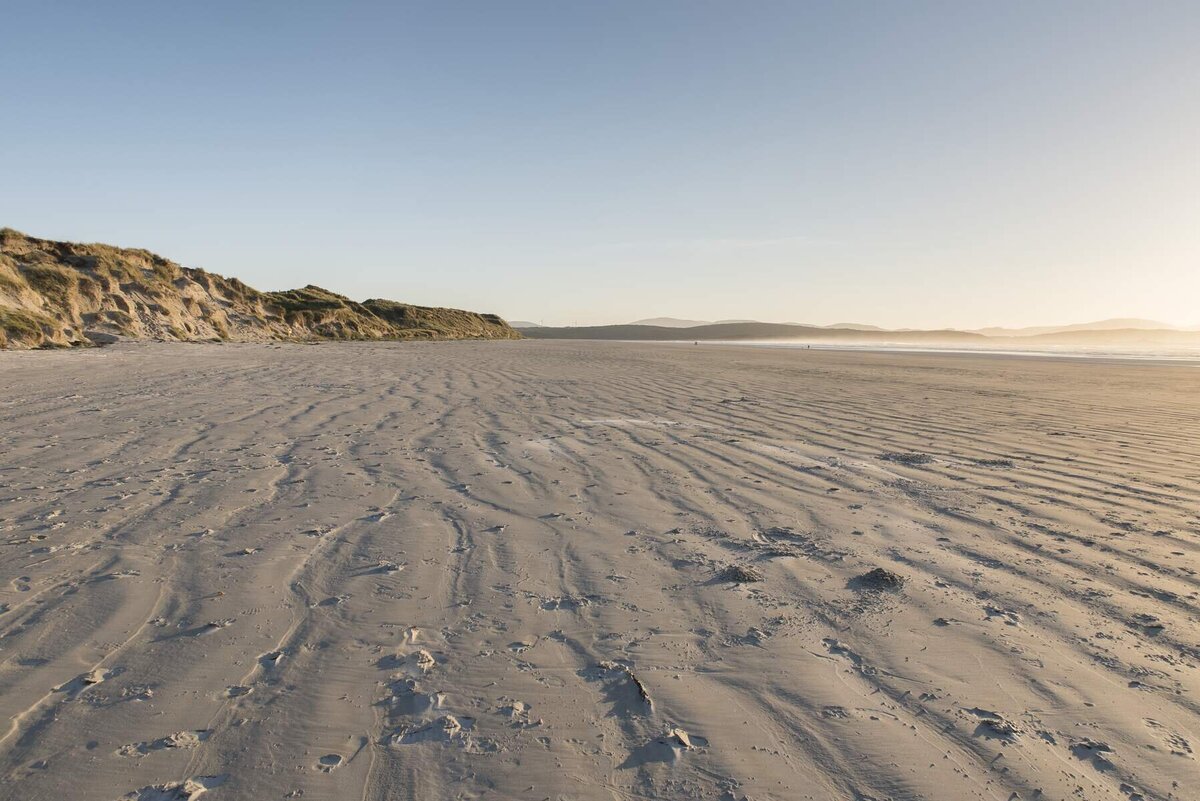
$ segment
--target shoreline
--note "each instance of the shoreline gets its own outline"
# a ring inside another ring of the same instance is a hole
[[[737,340],[620,340],[598,339],[552,339],[530,340],[562,343],[631,344],[649,347],[661,345],[684,346],[731,347],[804,351],[854,352],[884,354],[966,356],[1069,360],[1102,363],[1147,363],[1151,364],[1200,366],[1200,352],[1175,355],[1151,352],[1135,352],[1125,353],[1109,351],[1097,352],[1005,349],[995,348],[929,347],[878,344],[866,345],[836,345],[825,343],[803,343]]]

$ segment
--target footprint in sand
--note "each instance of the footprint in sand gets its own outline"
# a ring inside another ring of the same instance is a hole
[[[524,653],[535,646],[538,641],[538,637],[533,637],[514,641],[508,645],[509,650],[518,654]]]
[[[429,744],[452,745],[460,747],[471,753],[490,753],[500,750],[499,745],[490,739],[474,737],[471,733],[475,722],[473,718],[445,715],[429,723],[400,729],[390,737],[390,744],[395,747]]]
[[[1010,626],[1019,626],[1021,619],[1019,614],[1015,611],[992,606],[985,606],[984,611],[986,616],[985,620],[992,620],[997,619]]]
[[[224,784],[228,778],[227,774],[212,776],[201,776],[180,781],[148,786],[130,792],[123,796],[119,801],[193,801],[201,796],[209,790]]]
[[[1015,742],[1022,731],[1021,727],[1014,722],[1009,720],[996,711],[976,707],[962,710],[966,715],[973,716],[978,722],[973,735],[1006,742]]]
[[[580,675],[586,679],[603,683],[606,701],[613,705],[613,713],[621,717],[650,714],[653,710],[653,702],[647,688],[628,665],[612,661],[603,661],[593,668],[580,671]]]
[[[866,662],[862,656],[835,638],[824,638],[822,641],[829,653],[847,660],[861,673],[866,676],[872,676],[878,674],[878,669]]]
[[[1115,755],[1113,749],[1105,743],[1087,739],[1070,744],[1070,750],[1073,756],[1082,761],[1091,763],[1094,768],[1102,773],[1114,770],[1115,766],[1110,758]]]
[[[193,630],[194,636],[203,636],[228,627],[237,621],[234,617],[224,619],[209,621]]]
[[[1151,719],[1147,718],[1142,722],[1158,736],[1169,751],[1173,755],[1190,759],[1194,758],[1194,751],[1188,740],[1177,733],[1169,729],[1163,724]]]
[[[423,692],[416,680],[410,678],[394,682],[389,688],[391,696],[383,702],[389,709],[390,715],[394,717],[405,716],[422,716],[443,707],[446,697],[444,693],[439,691],[431,692]]]
[[[281,665],[286,656],[286,651],[280,650],[263,653],[259,658],[259,664],[265,668],[276,668]]]
[[[73,697],[92,687],[101,683],[123,672],[121,668],[106,669],[102,668],[97,668],[55,688],[55,692],[65,692]]]
[[[499,708],[498,713],[508,719],[512,728],[529,728],[539,726],[544,722],[540,719],[534,720],[530,716],[531,705],[518,700],[509,700]]]
[[[428,673],[437,666],[437,660],[430,652],[424,649],[419,649],[410,653],[399,653],[386,656],[380,659],[377,664],[383,670],[400,670],[411,676],[420,677]]]
[[[677,727],[669,729],[661,736],[654,739],[634,750],[620,767],[625,768],[639,767],[654,762],[678,762],[684,754],[708,747],[708,740]]]
[[[344,763],[344,759],[341,755],[330,753],[319,758],[316,768],[321,771],[327,773],[331,772],[342,765]]]
[[[172,749],[188,749],[196,747],[210,736],[210,730],[195,730],[193,731],[181,731],[150,741],[132,743],[121,746],[116,752],[119,756],[128,757],[141,757],[157,751]]]

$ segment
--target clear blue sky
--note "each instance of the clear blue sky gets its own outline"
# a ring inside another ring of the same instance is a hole
[[[549,323],[606,323],[659,315],[920,326],[1031,324],[1131,315],[1200,324],[1200,2],[665,2],[101,2],[7,1],[3,12],[0,224],[45,237],[138,246],[272,290],[314,282],[345,294],[470,308]]]

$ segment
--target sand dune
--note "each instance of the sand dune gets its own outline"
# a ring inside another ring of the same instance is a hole
[[[8,228],[0,228],[0,349],[83,347],[125,340],[263,342],[267,341],[461,339],[517,339],[521,336],[498,316],[455,309],[417,306],[379,298],[359,302],[313,285],[286,291],[261,292],[235,279],[180,265],[145,250],[37,239]]]
[[[88,352],[0,352],[0,798],[7,799],[641,799],[1191,799],[1200,787],[1200,624],[1200,370],[1184,366],[718,347],[530,342],[283,345],[128,344]]]

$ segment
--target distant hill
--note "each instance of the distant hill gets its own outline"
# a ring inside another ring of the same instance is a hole
[[[1181,328],[1155,320],[1132,318],[1114,318],[1092,322],[1057,326],[1037,326],[1013,328],[991,327],[976,329],[961,329],[965,333],[972,333],[992,337],[1022,337],[1081,331],[1172,330],[1195,331],[1200,327]],[[705,321],[680,318],[660,317],[640,320],[627,324],[635,326],[650,326],[666,328],[694,328],[702,326],[733,324],[751,324],[774,325],[753,320],[737,319]],[[817,328],[874,332],[914,332],[922,329],[888,329],[873,325],[847,322],[818,326],[795,322],[778,324],[803,328]],[[513,324],[519,327],[528,327],[523,324]],[[610,328],[613,326],[601,326],[600,328]]]
[[[717,325],[741,323],[755,323],[759,321],[746,319],[727,319],[715,321],[704,321],[665,317],[659,317],[635,321],[627,325],[644,325],[669,328],[689,328],[710,325]]]
[[[884,331],[885,329],[877,326],[853,323],[839,323],[826,326],[823,328],[831,329],[869,331]]]
[[[709,321],[705,321],[684,319],[665,317],[649,318],[632,322],[627,325],[642,326],[649,326],[669,328],[683,328],[700,326],[713,324]]]
[[[509,325],[516,329],[529,328],[535,328],[542,327],[541,325],[533,322],[525,321],[510,321]]]
[[[623,325],[580,327],[544,327],[522,331],[526,337],[537,339],[578,339],[656,341],[784,341],[816,343],[844,343],[978,347],[1038,347],[1050,345],[1104,346],[1148,348],[1175,347],[1200,348],[1200,332],[1168,329],[1081,329],[1023,336],[987,336],[978,332],[951,330],[894,330],[821,327],[789,324],[753,323],[730,323],[695,326],[686,329],[639,325]]]
[[[951,330],[884,332],[772,323],[749,322],[699,325],[686,328],[629,324],[625,325],[579,327],[545,327],[523,331],[528,338],[670,341],[689,340],[758,340],[841,341],[915,343],[984,343],[987,338],[979,334]]]
[[[1038,326],[1018,328],[992,327],[972,330],[987,336],[1034,336],[1081,331],[1119,331],[1136,329],[1143,330],[1179,330],[1175,326],[1155,320],[1132,318],[1114,318],[1092,322],[1057,326]]]
[[[1004,338],[1010,341],[1025,343],[1093,346],[1156,347],[1177,346],[1200,347],[1200,331],[1174,328],[1148,329],[1142,328],[1125,329],[1077,330],[1051,332],[1025,337]]]
[[[238,280],[179,265],[147,251],[96,244],[79,244],[37,239],[8,228],[0,229],[0,347],[21,348],[100,344],[122,338],[203,341],[439,339],[516,339],[521,335],[498,316],[451,309],[424,307],[377,299],[357,302],[315,286],[280,292],[259,292]]]

